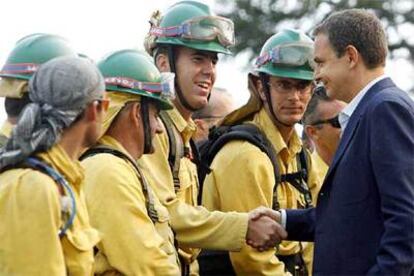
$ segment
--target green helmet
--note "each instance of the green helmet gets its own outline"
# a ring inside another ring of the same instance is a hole
[[[40,65],[56,57],[65,56],[77,56],[76,52],[70,47],[67,40],[59,36],[48,34],[42,34],[31,34],[19,40],[12,51],[9,55],[3,67],[0,72],[0,77],[8,77],[29,80]]]
[[[154,48],[158,45],[162,44],[183,46],[195,49],[227,54],[231,54],[229,47],[233,46],[235,41],[234,36],[234,23],[229,19],[214,15],[211,11],[208,5],[194,1],[183,1],[172,5],[162,18],[159,12],[154,13],[150,21],[151,27],[146,39],[145,47],[151,55]]]
[[[267,40],[261,50],[259,58],[256,61],[256,67],[255,71],[274,76],[306,80],[312,80],[313,78],[314,63],[313,58],[313,40],[301,31],[289,29],[285,29],[274,35]]]
[[[127,49],[114,52],[108,55],[98,62],[98,67],[105,79],[106,90],[111,91],[116,91],[135,94],[155,100],[159,105],[161,109],[172,109],[172,105],[169,100],[174,96],[174,74],[171,73],[161,74],[153,63],[150,57],[145,53],[135,50]]]

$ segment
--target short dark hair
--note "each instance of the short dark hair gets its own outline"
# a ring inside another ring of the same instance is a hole
[[[309,102],[305,112],[303,116],[303,122],[305,126],[310,125],[314,122],[320,120],[320,113],[317,108],[320,102],[330,102],[334,100],[328,96],[326,92],[326,90],[324,86],[317,86],[314,90],[314,92]]]
[[[163,54],[168,56],[169,52],[168,47],[170,45],[165,45],[159,44],[161,45],[156,45],[158,46],[154,49],[153,54],[154,62],[156,62],[156,60],[158,56],[158,55]]]
[[[8,117],[17,118],[20,114],[26,105],[31,102],[30,98],[28,93],[24,93],[22,98],[12,98],[6,97],[4,102],[5,108],[6,114],[7,112]]]
[[[364,63],[367,68],[372,69],[381,66],[385,66],[385,62],[387,54],[387,41],[385,32],[379,19],[373,14],[363,9],[349,9],[337,12],[332,14],[314,29],[313,33],[315,36],[319,34],[327,34],[330,43],[336,53],[337,57],[341,57],[345,52],[347,46],[351,45],[355,47],[361,55]]]

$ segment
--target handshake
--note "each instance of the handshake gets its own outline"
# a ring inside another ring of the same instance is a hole
[[[287,238],[287,233],[285,229],[281,226],[281,216],[280,212],[264,207],[259,207],[249,212],[248,228],[246,236],[246,243],[259,251],[264,251],[273,248],[279,244],[282,240]]]

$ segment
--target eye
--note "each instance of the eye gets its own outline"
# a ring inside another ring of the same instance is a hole
[[[284,81],[280,81],[282,82],[279,82],[278,86],[282,89],[287,90],[291,89],[293,86],[291,83]]]
[[[199,63],[203,61],[204,59],[204,57],[200,55],[196,55],[194,56],[193,57],[193,61],[197,63]]]
[[[313,82],[303,81],[305,82],[300,82],[297,84],[297,88],[301,90],[304,90],[309,88],[310,90],[312,83]]]

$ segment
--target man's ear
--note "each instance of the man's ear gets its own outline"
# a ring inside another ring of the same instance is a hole
[[[136,125],[140,125],[142,124],[141,117],[141,107],[139,102],[132,102],[128,107],[128,111],[127,109],[129,119]]]
[[[358,50],[353,46],[352,45],[348,45],[346,48],[345,53],[347,55],[347,59],[349,63],[349,67],[352,68],[354,68],[358,63],[360,59],[360,54]]]
[[[309,138],[311,141],[315,141],[315,140],[319,139],[319,136],[317,131],[315,127],[314,126],[306,125],[304,129],[304,130],[306,134]]]
[[[157,55],[155,63],[160,72],[169,72],[171,71],[170,68],[168,55],[164,53],[161,53]]]
[[[82,118],[83,119],[89,122],[92,122],[97,120],[100,110],[99,103],[96,101],[91,102],[93,103],[88,104],[83,113]]]
[[[254,84],[259,94],[260,98],[263,102],[266,102],[267,100],[265,93],[265,89],[262,82],[260,78],[256,78],[254,81]]]

